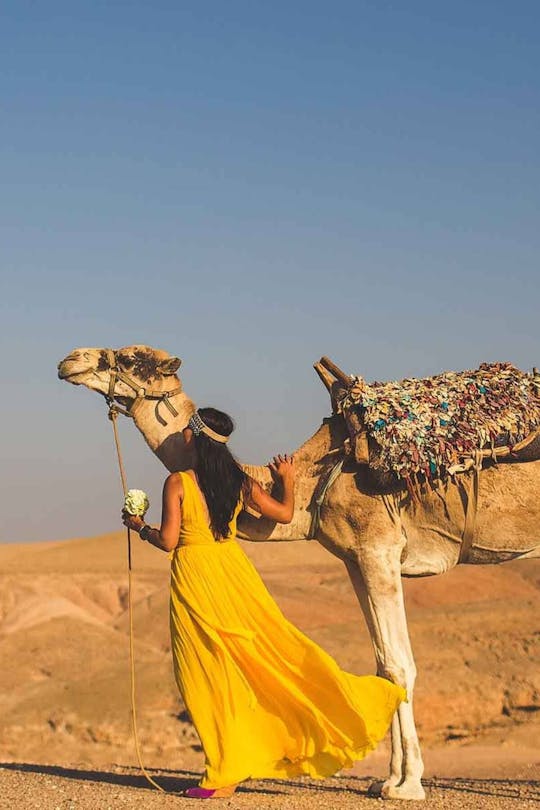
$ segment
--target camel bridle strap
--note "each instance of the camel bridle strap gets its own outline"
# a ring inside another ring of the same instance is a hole
[[[150,389],[133,380],[123,371],[119,368],[115,352],[111,349],[105,349],[106,354],[109,365],[109,385],[108,392],[105,397],[110,407],[116,412],[132,418],[143,400],[157,400],[157,407],[163,402],[174,418],[180,415],[174,406],[169,399],[183,391],[181,384],[173,389],[164,391]],[[115,390],[117,381],[121,381],[133,391],[135,396],[131,404],[126,409],[117,403]]]

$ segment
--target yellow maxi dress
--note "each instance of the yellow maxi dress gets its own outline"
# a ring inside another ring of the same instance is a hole
[[[170,624],[175,678],[186,707],[201,740],[207,765],[200,785],[211,789],[233,784],[249,778],[286,778],[305,774],[315,777],[326,777],[364,757],[385,736],[396,708],[407,697],[404,689],[381,677],[352,675],[340,669],[336,661],[286,619],[235,538],[240,501],[230,524],[231,537],[217,542],[208,527],[204,506],[197,486],[188,473],[181,473],[184,492],[179,543],[171,558]]]

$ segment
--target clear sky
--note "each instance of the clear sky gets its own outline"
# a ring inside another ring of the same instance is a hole
[[[329,412],[328,396],[310,366],[325,353],[345,369],[372,379],[391,379],[474,367],[484,360],[508,360],[525,369],[540,364],[539,328],[540,62],[538,43],[540,8],[537,2],[394,2],[378,1],[172,2],[54,2],[3,2],[0,30],[0,274],[0,330],[2,337],[2,442],[0,542],[27,541],[91,535],[119,528],[121,497],[109,425],[101,398],[56,380],[56,363],[75,347],[147,343],[181,356],[184,387],[199,404],[226,408],[238,421],[232,448],[242,460],[263,463],[274,452],[295,449]],[[130,422],[121,424],[130,485],[148,490],[156,508],[148,516],[156,522],[163,471]]]

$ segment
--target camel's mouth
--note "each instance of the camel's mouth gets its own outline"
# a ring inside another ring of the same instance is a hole
[[[82,364],[80,356],[71,355],[61,360],[57,367],[59,379],[68,381],[74,384],[80,384],[81,380],[74,379],[80,375],[87,374],[91,369],[90,364]]]

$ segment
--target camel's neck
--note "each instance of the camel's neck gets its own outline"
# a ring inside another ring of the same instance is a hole
[[[311,505],[314,492],[323,473],[331,462],[332,456],[328,454],[342,445],[345,437],[343,420],[339,418],[332,418],[325,421],[313,436],[309,439],[294,453],[296,468],[295,497],[295,510],[291,524],[277,524],[266,519],[249,514],[243,513],[239,521],[239,535],[242,539],[257,540],[295,540],[308,538],[313,513]],[[272,490],[274,483],[269,469],[265,466],[243,465],[244,470],[266,490]],[[276,496],[281,495],[276,484]]]
[[[332,456],[328,454],[342,446],[345,435],[343,420],[337,416],[326,420],[311,438],[306,441],[294,454],[296,463],[295,510],[291,524],[280,524],[243,512],[238,525],[240,538],[252,540],[286,540],[307,539],[312,517],[312,498],[321,476],[331,462]],[[183,392],[170,399],[179,414],[175,418],[162,402],[146,400],[139,404],[134,416],[134,422],[150,448],[158,457],[169,471],[186,470],[192,462],[186,450],[182,432],[195,408],[194,404]],[[275,491],[276,497],[280,496],[279,486],[275,484],[267,466],[244,465],[244,470],[267,491]]]
[[[190,463],[182,433],[195,409],[193,402],[182,392],[170,398],[170,402],[178,413],[175,417],[162,401],[154,400],[145,400],[140,403],[135,412],[133,418],[136,425],[150,448],[170,472],[186,469]]]

